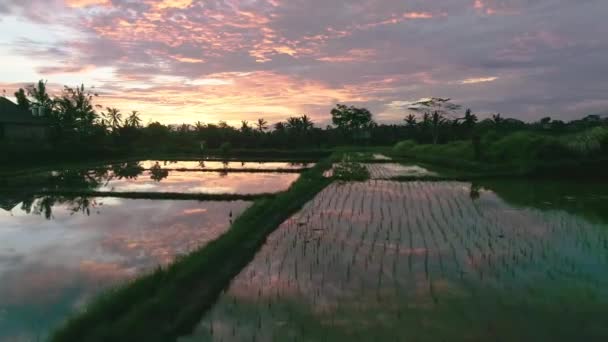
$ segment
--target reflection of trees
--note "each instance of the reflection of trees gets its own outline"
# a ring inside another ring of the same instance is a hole
[[[42,215],[47,219],[52,219],[53,207],[59,205],[65,205],[72,214],[78,213],[82,213],[88,216],[90,215],[91,208],[95,208],[101,205],[96,199],[83,196],[77,196],[73,197],[65,196],[56,196],[48,195],[50,196],[35,197],[31,197],[25,200],[21,204],[21,210],[29,214]]]
[[[151,176],[149,177],[153,180],[159,182],[163,179],[167,178],[169,173],[168,171],[163,169],[157,161],[150,169]]]
[[[512,205],[519,206],[531,207],[543,210],[563,210],[573,214],[582,216],[589,220],[597,222],[608,223],[608,212],[605,207],[608,199],[608,185],[600,182],[572,182],[560,180],[489,180],[480,182],[480,186],[494,192],[501,198]]]
[[[144,170],[144,169],[139,162],[125,162],[127,163],[112,164],[111,168],[113,175],[119,179],[134,179],[138,177]]]

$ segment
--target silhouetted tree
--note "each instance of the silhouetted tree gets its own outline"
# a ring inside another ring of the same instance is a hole
[[[21,109],[29,111],[30,109],[30,102],[27,97],[25,90],[21,88],[16,92],[14,94],[18,105]]]
[[[142,121],[139,115],[138,111],[132,111],[130,115],[125,119],[125,125],[131,127],[139,128],[141,127],[141,123]]]
[[[265,119],[261,118],[259,118],[256,123],[256,125],[258,132],[263,133],[268,129],[268,123]]]

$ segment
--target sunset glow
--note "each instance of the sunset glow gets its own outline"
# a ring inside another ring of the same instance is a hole
[[[509,0],[402,1],[372,0],[341,1],[231,0],[31,0],[5,0],[0,5],[0,87],[10,99],[18,88],[41,79],[46,79],[52,92],[58,93],[64,85],[74,86],[83,83],[99,93],[98,104],[120,108],[123,112],[140,111],[144,122],[157,121],[168,124],[227,121],[232,124],[263,117],[272,123],[292,115],[308,114],[320,127],[330,123],[329,111],[338,102],[368,107],[380,122],[400,122],[407,113],[395,103],[431,96],[447,96],[483,115],[499,112],[521,119],[530,120],[549,115],[555,118],[570,119],[592,113],[606,113],[604,94],[596,90],[606,88],[606,80],[599,75],[608,65],[605,55],[608,39],[602,34],[608,27],[602,14],[608,9],[606,1],[569,2]]]

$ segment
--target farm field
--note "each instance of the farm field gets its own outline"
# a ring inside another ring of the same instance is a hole
[[[241,169],[258,170],[270,170],[274,171],[281,170],[300,170],[314,166],[314,163],[302,162],[304,163],[278,162],[263,162],[241,161],[209,161],[205,160],[197,161],[185,160],[187,161],[171,160],[142,160],[137,163],[146,170],[158,165],[165,169],[204,170],[228,169],[237,170]]]
[[[574,206],[564,206],[564,202],[594,203],[607,195],[605,187],[580,187],[563,185],[566,191],[555,190],[556,185],[538,185],[545,195],[529,195],[536,192],[530,183],[520,182],[520,196],[510,192],[506,201],[501,195],[478,185],[464,182],[401,182],[372,180],[364,183],[332,184],[321,192],[298,213],[286,221],[273,233],[251,263],[237,276],[215,305],[203,318],[192,335],[184,337],[180,341],[481,341],[570,341],[574,340],[599,341],[608,336],[608,320],[603,313],[608,303],[608,247],[608,226],[606,220],[591,220]],[[508,181],[502,188],[517,189],[517,181]],[[491,188],[501,188],[501,182],[495,181]]]
[[[151,171],[144,171],[138,178],[129,178],[109,177],[102,180],[100,185],[96,190],[101,191],[124,192],[156,192],[179,193],[238,194],[272,193],[286,190],[299,176],[297,173],[274,173],[270,172],[260,173],[238,172],[222,173],[218,172],[204,173],[193,171],[169,171],[164,179],[156,179]]]

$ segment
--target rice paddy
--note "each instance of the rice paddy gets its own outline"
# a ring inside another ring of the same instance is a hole
[[[153,171],[144,171],[139,177],[131,178],[110,177],[103,179],[97,190],[114,192],[187,193],[224,194],[252,194],[271,193],[284,191],[300,176],[296,173],[280,173],[266,172],[262,173],[242,172],[208,172],[204,173],[193,171],[169,171],[161,178],[157,177]]]
[[[608,303],[608,227],[605,222],[591,222],[582,217],[556,208],[516,207],[502,199],[499,194],[462,182],[401,182],[374,180],[368,182],[333,184],[321,192],[298,213],[286,221],[273,233],[251,263],[236,277],[214,307],[203,318],[194,333],[182,341],[540,341],[601,341],[608,336],[608,319],[604,314]]]
[[[219,237],[227,230],[234,219],[249,206],[249,202],[212,202],[128,199],[111,197],[63,199],[44,197],[19,203],[10,209],[0,211],[0,341],[25,341],[46,340],[47,334],[70,315],[82,309],[88,301],[103,290],[170,263],[178,257],[185,255]]]

